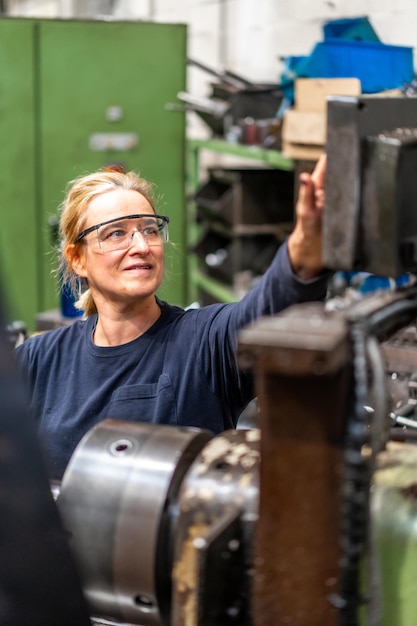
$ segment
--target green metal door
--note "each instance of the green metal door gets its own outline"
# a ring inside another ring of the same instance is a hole
[[[41,305],[38,289],[40,270],[40,255],[35,185],[34,120],[33,27],[31,21],[7,19],[0,19],[0,216],[1,220],[0,235],[0,287],[6,307],[6,315],[9,320],[34,320],[36,313]]]
[[[164,106],[175,99],[177,92],[185,87],[186,57],[186,29],[185,25],[125,22],[121,23],[93,21],[40,21],[36,26],[39,96],[39,178],[41,182],[42,226],[43,248],[47,251],[49,243],[48,217],[56,212],[68,180],[112,162],[120,162],[155,183],[157,194],[162,199],[157,210],[171,217],[170,229],[171,238],[178,247],[167,248],[167,276],[160,296],[180,305],[185,303],[186,281],[184,185],[185,122],[184,116],[167,111]],[[53,306],[56,282],[51,276],[50,254],[43,257],[43,282],[41,299],[43,310]]]
[[[115,162],[137,171],[155,184],[159,211],[170,216],[170,233],[174,246],[167,246],[166,277],[159,296],[175,304],[186,304],[186,281],[185,144],[185,116],[167,111],[164,105],[175,100],[177,92],[185,89],[186,71],[186,26],[181,24],[55,20],[34,20],[2,18],[0,24],[0,128],[2,140],[0,147],[0,209],[3,221],[0,236],[1,275],[6,288],[10,319],[23,319],[33,330],[36,313],[58,307],[58,282],[53,272],[55,265],[49,220],[56,215],[68,182],[76,176]]]

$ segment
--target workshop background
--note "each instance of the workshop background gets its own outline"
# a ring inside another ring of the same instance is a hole
[[[167,248],[167,275],[159,296],[181,306],[233,300],[242,296],[262,274],[291,228],[298,169],[310,167],[323,149],[325,129],[324,106],[327,84],[314,83],[314,91],[302,91],[298,76],[332,79],[343,76],[338,94],[414,91],[414,62],[417,46],[417,5],[412,0],[351,2],[248,0],[2,0],[0,8],[0,92],[0,129],[3,139],[0,155],[0,201],[5,221],[1,231],[2,271],[10,321],[22,320],[31,332],[70,322],[78,314],[53,272],[57,209],[63,198],[65,184],[77,175],[115,161],[140,172],[155,183],[162,213],[170,214],[171,239],[175,245]],[[323,46],[338,39],[337,60],[352,64],[352,73],[330,71],[323,66]],[[319,102],[314,110],[304,109],[317,95]],[[351,41],[360,57],[353,59]]]
[[[176,624],[190,623],[191,608],[200,605],[198,624],[273,625],[282,615],[282,623],[359,624],[364,604],[370,623],[380,626],[416,626],[416,409],[417,403],[415,282],[400,293],[387,277],[392,294],[380,294],[363,308],[361,300],[329,303],[336,308],[301,307],[246,329],[239,338],[241,364],[253,367],[259,384],[262,439],[251,421],[205,444],[208,433],[196,429],[150,430],[150,424],[108,425],[91,433],[77,452],[65,485],[44,485],[29,429],[21,425],[27,414],[5,358],[0,358],[4,427],[1,438],[2,569],[1,609],[9,612],[8,597],[27,618],[18,624],[74,626],[90,623],[50,491],[51,486],[65,522],[65,538],[81,537],[78,556],[86,572],[99,624],[110,624],[106,617],[155,625],[160,615]],[[335,123],[330,163],[334,195],[345,199],[333,220],[327,248],[339,259],[341,233],[366,241],[379,271],[381,259],[410,262],[398,269],[417,275],[417,253],[398,260],[391,252],[417,233],[414,206],[417,137],[411,132],[411,151],[400,135],[394,159],[379,158],[392,136],[373,137],[400,121],[406,130],[417,129],[414,76],[417,5],[414,1],[222,0],[167,1],[0,0],[0,260],[10,319],[36,330],[72,322],[75,314],[52,271],[58,206],[68,179],[113,161],[138,170],[156,183],[162,212],[170,215],[173,247],[168,249],[168,273],[163,293],[169,301],[183,305],[237,299],[256,281],[291,228],[298,169],[311,166],[324,147],[325,99],[327,92],[401,94],[401,107],[387,97],[379,99],[365,123],[358,119],[350,146]],[[357,147],[369,133],[373,150],[363,177],[371,202],[360,229],[349,228],[358,208],[352,190],[362,153]],[[360,52],[350,73],[330,71],[323,50],[338,50],[337,61],[352,60],[348,52]],[[372,274],[361,272],[350,285],[366,292],[375,287]],[[169,574],[176,573],[173,601],[169,600]],[[363,572],[369,579],[365,595],[359,588]],[[391,334],[379,356],[376,343]],[[337,585],[340,570],[341,593],[328,595]],[[392,241],[396,214],[402,219]],[[397,182],[395,157],[402,163]],[[256,524],[260,540],[251,544]],[[127,490],[119,489],[127,475]],[[52,621],[42,621],[44,610]]]
[[[383,42],[388,44],[410,46],[417,50],[417,4],[411,0],[280,0],[156,0],[3,0],[0,4],[5,6],[9,15],[57,18],[89,18],[127,20],[140,20],[170,23],[185,23],[188,28],[188,55],[218,70],[227,68],[255,82],[278,82],[282,68],[282,57],[308,54],[316,43],[322,39],[322,24],[328,20],[367,16]],[[207,75],[190,66],[187,79],[188,90],[195,95],[206,95],[208,91]],[[192,120],[192,132],[205,134],[206,128]]]

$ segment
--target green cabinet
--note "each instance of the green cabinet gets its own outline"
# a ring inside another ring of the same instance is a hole
[[[33,69],[33,25],[29,22],[22,22],[16,27],[15,22],[0,20],[0,213],[2,224],[0,231],[0,274],[2,297],[5,301],[7,318],[22,319],[28,322],[33,320],[38,302],[37,288],[40,268],[39,227],[37,220],[35,154],[35,118],[34,114],[35,80]]]
[[[9,319],[21,319],[32,329],[37,313],[58,306],[57,281],[53,274],[54,260],[49,219],[56,214],[68,181],[79,175],[115,162],[137,171],[155,184],[159,211],[170,216],[170,236],[175,245],[167,247],[166,277],[159,296],[181,306],[187,300],[186,219],[184,203],[185,167],[185,117],[166,110],[165,105],[175,99],[178,92],[186,88],[186,26],[182,24],[56,20],[34,20],[3,18],[0,22],[0,207],[3,222],[0,231],[1,278]]]

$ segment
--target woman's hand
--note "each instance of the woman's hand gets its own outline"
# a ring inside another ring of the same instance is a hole
[[[302,279],[307,280],[316,276],[323,270],[322,257],[322,215],[324,207],[324,187],[326,164],[326,155],[323,154],[318,161],[312,174],[304,173],[300,174],[300,187],[295,209],[296,221],[294,229],[288,240],[288,248],[291,265],[295,273]]]

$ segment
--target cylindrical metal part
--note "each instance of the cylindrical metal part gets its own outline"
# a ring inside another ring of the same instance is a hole
[[[105,420],[89,431],[77,448],[71,459],[63,478],[57,504],[79,567],[85,593],[93,614],[135,624],[155,626],[165,622],[164,615],[169,611],[171,560],[171,515],[182,478],[196,456],[213,435],[204,430],[113,420]]]

